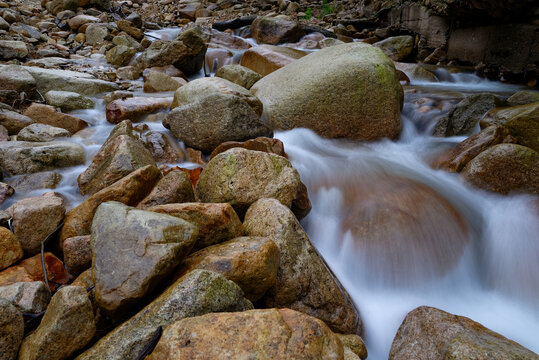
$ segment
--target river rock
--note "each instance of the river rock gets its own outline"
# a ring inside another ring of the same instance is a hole
[[[78,350],[84,348],[92,339],[96,330],[96,326],[92,306],[85,288],[77,286],[67,286],[62,288],[53,296],[44,316],[37,330],[25,338],[21,347],[18,359],[23,360],[45,359],[56,360],[62,360],[67,358]]]
[[[188,84],[186,80],[180,77],[172,77],[158,71],[152,71],[145,77],[144,82],[144,92],[150,93],[155,92],[174,91],[186,84]]]
[[[118,45],[106,52],[106,59],[108,63],[114,66],[119,67],[128,65],[133,57],[136,53],[136,49],[134,48],[123,45]]]
[[[0,124],[7,129],[9,135],[14,135],[18,134],[20,130],[34,122],[32,119],[27,116],[18,113],[10,110],[4,109],[0,109]]]
[[[68,10],[72,11],[76,11],[78,6],[78,0],[46,0],[44,3],[47,10],[49,12],[54,15],[58,15],[60,12]]]
[[[156,111],[167,109],[171,106],[172,99],[167,97],[163,98],[139,97],[132,97],[130,98],[118,99],[109,103],[106,108],[106,115],[107,119],[110,123],[117,124],[123,120],[128,119],[135,121],[146,115]]]
[[[490,110],[480,121],[481,128],[494,125],[498,126],[502,126],[508,129],[511,135],[516,138],[517,142],[521,145],[527,146],[539,152],[539,102],[529,104],[504,108],[498,108]]]
[[[275,199],[260,199],[251,206],[245,216],[244,226],[248,236],[262,236],[271,238],[280,249],[280,263],[275,286],[269,289],[261,300],[265,307],[289,307],[295,310],[303,312],[322,320],[332,329],[341,333],[350,333],[359,334],[362,330],[361,320],[358,311],[346,291],[330,271],[329,268],[313,246],[296,218],[290,210]]]
[[[525,105],[533,103],[539,102],[539,91],[527,90],[523,90],[515,93],[507,99],[508,104],[511,106]]]
[[[23,282],[44,281],[42,262],[42,256],[39,254],[22,261],[18,264],[8,268],[0,273],[0,286],[9,285],[16,283]],[[45,264],[50,291],[53,291],[61,285],[66,284],[72,280],[72,278],[65,270],[62,262],[55,256],[51,253],[45,251],[44,256]]]
[[[144,35],[143,31],[135,26],[128,20],[118,20],[116,23],[119,30],[124,32],[128,34],[136,39],[140,41],[144,36]]]
[[[62,222],[66,211],[64,200],[58,193],[49,192],[39,197],[33,197],[24,199],[17,202],[7,210],[12,216],[14,233],[21,244],[22,248],[27,256],[31,256],[40,252],[41,242],[59,226]]]
[[[48,142],[52,141],[57,138],[64,137],[70,137],[71,133],[65,129],[59,128],[44,124],[38,123],[33,124],[29,125],[20,131],[17,137],[17,141],[43,142]]]
[[[435,308],[425,306],[421,306],[408,313],[396,334],[392,344],[388,360],[411,359],[425,360],[436,359],[448,359],[463,360],[467,359],[490,360],[522,359],[537,360],[539,356],[497,333],[466,317],[451,314]]]
[[[343,345],[335,334],[321,321],[308,315],[289,309],[259,309],[238,313],[218,313],[189,318],[178,321],[166,328],[159,342],[148,360],[164,360],[175,359],[180,356],[192,359],[217,358],[236,359],[334,359],[343,359],[344,353]]]
[[[15,190],[8,184],[1,182],[0,183],[0,204],[4,203],[5,201],[15,193]]]
[[[278,139],[263,137],[259,137],[254,139],[248,140],[244,142],[237,142],[233,141],[227,142],[222,143],[216,148],[212,152],[210,156],[210,160],[219,154],[228,150],[235,147],[243,148],[249,150],[261,151],[278,155],[288,158],[288,156],[284,150],[284,144]]]
[[[9,184],[17,191],[21,192],[25,192],[34,190],[39,189],[54,189],[62,179],[62,175],[59,173],[50,171],[48,172],[42,172],[25,175],[18,176],[10,179]]]
[[[76,276],[80,275],[84,271],[91,267],[92,254],[90,244],[90,235],[86,235],[84,236],[78,236],[70,238],[64,240],[63,245],[64,262],[66,269],[71,275]]]
[[[44,283],[40,281],[35,281],[33,282],[20,282],[4,286],[0,286],[0,298],[11,302],[17,309],[23,313],[27,313],[38,314],[45,310],[51,298],[51,293]]]
[[[109,333],[88,350],[75,359],[79,360],[102,359],[114,360],[135,359],[141,351],[150,340],[159,326],[166,328],[169,324],[187,317],[199,316],[208,313],[226,311],[244,311],[252,308],[252,304],[248,300],[244,299],[242,290],[231,281],[225,279],[219,274],[204,270],[195,270],[179,279],[151,303],[131,318]]]
[[[203,202],[229,202],[239,214],[244,214],[248,207],[257,200],[263,198],[275,198],[286,206],[290,207],[297,193],[300,181],[299,175],[286,158],[272,154],[238,148],[233,148],[214,157],[206,166],[202,172],[196,187],[196,197]]]
[[[326,137],[342,137],[365,140],[375,140],[385,137],[394,138],[398,136],[401,130],[400,115],[403,99],[403,90],[398,81],[393,62],[378,49],[364,43],[350,43],[323,49],[304,57],[285,67],[276,71],[257,82],[250,90],[263,102],[266,118],[274,129],[289,129],[297,127],[307,127]]]
[[[107,105],[113,101],[116,100],[121,99],[132,98],[133,96],[133,92],[121,90],[118,90],[104,95],[103,100],[104,104]]]
[[[184,171],[178,170],[172,170],[158,182],[154,188],[136,207],[140,209],[147,209],[155,206],[174,203],[180,203],[193,202],[195,199],[193,187],[190,178]]]
[[[177,274],[182,275],[195,269],[203,269],[220,273],[227,279],[235,282],[243,291],[247,299],[254,302],[261,298],[268,289],[275,285],[280,256],[279,249],[271,239],[262,237],[239,237],[231,240],[204,248],[188,256],[184,261]]]
[[[409,35],[398,36],[390,37],[372,44],[381,50],[394,61],[401,61],[405,59],[410,56],[413,50],[414,46],[414,38]]]
[[[251,26],[251,33],[253,38],[259,43],[275,45],[281,43],[289,42],[292,43],[299,41],[301,37],[305,34],[299,23],[274,17],[262,17],[260,16],[255,19]]]
[[[108,202],[100,205],[95,214],[92,225],[91,245],[92,251],[92,268],[95,281],[96,299],[99,306],[108,312],[121,311],[153,290],[161,279],[171,273],[191,250],[195,242],[197,234],[197,227],[183,220],[169,215],[135,209],[117,202]]]
[[[420,64],[409,63],[395,62],[395,66],[397,70],[402,71],[409,79],[417,81],[438,82],[438,80],[434,73],[428,70]]]
[[[358,356],[360,360],[366,360],[368,356],[367,348],[363,341],[363,339],[357,335],[353,334],[336,334],[344,347],[344,360],[352,360],[357,359]]]
[[[27,96],[32,97],[35,95],[36,86],[36,82],[32,75],[22,67],[15,65],[3,67],[0,73],[0,89],[5,90],[13,90],[17,92],[17,93],[24,92]]]
[[[307,54],[302,51],[286,47],[267,45],[263,45],[254,47],[246,51],[243,55],[240,62],[241,65],[259,74],[263,77],[297,60],[305,56]]]
[[[148,211],[152,211],[166,214],[180,218],[195,225],[199,229],[198,233],[198,237],[194,247],[195,249],[199,249],[244,235],[244,231],[243,226],[237,214],[229,203],[187,203],[177,204],[167,204],[148,208]]]
[[[185,155],[179,144],[170,136],[163,132],[151,131],[144,134],[142,138],[146,147],[151,153],[156,162],[161,163],[176,163],[185,160]]]
[[[108,201],[117,201],[130,206],[135,206],[146,196],[147,196],[161,177],[161,173],[157,167],[152,165],[148,165],[137,170],[124,177],[115,183],[99,191],[84,201],[78,206],[68,212],[65,217],[64,224],[60,232],[60,246],[63,246],[63,241],[68,238],[76,236],[89,235],[91,232],[92,219],[98,206],[102,203]]]
[[[28,50],[25,43],[21,41],[4,40],[0,40],[0,59],[4,60],[19,59],[25,58],[28,54]]]
[[[487,93],[482,93],[468,96],[449,111],[450,112],[437,123],[433,133],[434,136],[453,136],[470,135],[483,116],[492,108],[502,105],[502,101],[495,95]]]
[[[94,107],[94,102],[90,99],[84,96],[74,92],[64,91],[56,91],[52,90],[47,92],[44,96],[48,104],[62,109],[62,111],[69,111],[79,109],[86,109]]]
[[[138,51],[139,51],[143,50],[141,44],[137,42],[134,38],[125,33],[121,33],[120,35],[115,36],[112,40],[113,44],[117,45],[121,45],[136,49]]]
[[[2,359],[9,360],[13,360],[17,359],[17,355],[24,336],[24,320],[22,315],[17,308],[8,301],[0,298],[0,354],[2,354]]]
[[[67,21],[67,23],[71,29],[76,31],[82,26],[85,24],[90,23],[95,23],[100,22],[99,18],[93,16],[81,14],[82,15],[77,15],[71,18]]]
[[[59,112],[57,112],[53,106],[35,103],[33,103],[25,110],[24,115],[28,117],[37,123],[49,125],[55,127],[64,129],[73,134],[87,127],[88,124],[83,120],[73,116]]]
[[[216,72],[215,76],[219,77],[232,82],[249,90],[256,82],[262,78],[262,76],[256,72],[244,66],[237,64],[231,65],[226,65],[222,67]]]
[[[23,257],[23,250],[20,243],[16,237],[11,231],[4,227],[0,227],[0,270],[6,268],[19,260]]]
[[[127,135],[120,135],[108,140],[94,157],[93,161],[90,165],[78,178],[79,189],[81,194],[86,195],[92,195],[119,180],[130,173],[138,169],[148,165],[155,165],[155,161],[148,150],[146,149],[141,141]]]
[[[9,141],[10,139],[8,131],[4,126],[0,125],[0,141]]]
[[[511,192],[526,192],[535,194],[539,194],[539,153],[530,148],[515,144],[498,144],[484,151],[471,160],[461,172],[465,180],[476,187],[487,190],[503,194],[507,194]]]
[[[85,32],[86,38],[86,43],[90,45],[98,45],[104,43],[105,39],[109,36],[109,32],[106,26],[97,24],[89,24],[86,28]]]

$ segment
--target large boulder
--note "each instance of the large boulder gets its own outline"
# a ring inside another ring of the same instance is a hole
[[[0,298],[0,354],[2,355],[2,359],[9,360],[13,360],[17,359],[17,355],[24,336],[24,320],[22,315],[18,309],[8,301]]]
[[[85,155],[84,149],[81,145],[70,142],[59,141],[51,142],[37,142],[10,141],[6,142],[0,142],[0,167],[9,175],[27,174],[83,164]]]
[[[38,314],[45,310],[51,298],[51,294],[49,288],[41,281],[34,281],[32,282],[20,282],[4,286],[0,286],[0,298],[10,301],[14,305],[23,313],[27,313]]]
[[[19,260],[23,257],[23,250],[20,243],[15,235],[11,231],[4,227],[0,227],[0,270],[6,268]]]
[[[160,205],[178,203],[185,203],[194,201],[195,199],[193,187],[189,177],[183,170],[172,170],[159,181],[151,192],[136,207],[140,209],[145,209]]]
[[[489,148],[481,153],[468,163],[461,173],[466,181],[479,188],[504,194],[512,192],[526,192],[535,194],[539,194],[539,153],[532,149],[524,146],[513,144],[500,144]]]
[[[100,205],[95,214],[92,225],[91,243],[92,255],[92,268],[95,285],[95,293],[97,304],[103,309],[110,313],[119,312],[141,299],[155,288],[162,279],[171,273],[191,250],[196,240],[197,228],[184,220],[164,214],[134,209],[118,202],[108,202]]]
[[[61,360],[65,359],[77,351],[85,347],[92,339],[96,330],[96,325],[92,305],[85,288],[78,286],[67,286],[60,289],[53,297],[38,328],[24,340],[19,353],[18,360],[36,360],[40,359]]]
[[[211,314],[180,320],[166,328],[159,342],[148,360],[170,360],[182,357],[193,359],[215,359],[219,358],[234,359],[294,359],[301,360],[313,359],[344,360],[344,347],[338,337],[320,320],[290,309],[259,309],[238,313],[231,313]]]
[[[497,360],[518,359],[535,360],[539,359],[538,355],[524,348],[520,345],[486,328],[480,324],[466,317],[454,315],[432,307],[422,306],[408,313],[396,334],[392,344],[388,360],[405,360],[409,359],[426,360],[436,360],[440,359],[463,360],[473,359],[482,360]]]
[[[257,73],[263,77],[297,60],[305,56],[305,52],[299,50],[286,47],[269,45],[259,45],[261,46],[254,47],[246,51],[242,56],[240,63],[243,66]]]
[[[182,275],[195,269],[203,269],[220,273],[227,279],[235,282],[243,291],[247,299],[254,302],[261,298],[268,289],[275,285],[280,255],[279,249],[270,238],[258,237],[239,237],[231,240],[204,248],[188,256],[182,264],[178,274]]]
[[[78,360],[86,360],[101,359],[114,360],[135,359],[145,347],[159,327],[165,328],[172,323],[187,317],[199,316],[207,313],[227,311],[244,311],[252,308],[252,304],[247,300],[243,298],[243,292],[237,285],[214,272],[203,270],[196,270],[179,279],[151,303],[128,320],[113,330],[100,340],[91,348],[76,358]]]
[[[247,150],[242,148],[232,148],[214,157],[206,166],[202,172],[196,187],[196,197],[203,202],[229,202],[239,214],[244,214],[248,207],[257,200],[263,198],[275,198],[289,208],[298,191],[300,180],[299,174],[287,159],[281,156],[258,151]]]
[[[306,56],[268,75],[256,83],[250,90],[263,102],[265,118],[274,129],[290,129],[298,127],[310,128],[322,136],[333,138],[343,137],[364,140],[376,140],[384,137],[395,138],[399,135],[401,130],[400,113],[403,102],[403,90],[398,80],[393,62],[377,48],[363,43],[351,43],[326,48]]]
[[[302,28],[298,22],[283,19],[275,17],[257,17],[253,22],[251,26],[251,32],[252,36],[258,43],[262,43],[275,45],[281,43],[288,42],[293,43],[298,41],[305,34]]]
[[[28,117],[32,120],[37,123],[49,125],[55,127],[64,129],[73,134],[87,127],[88,124],[83,120],[73,116],[56,111],[53,106],[35,103],[33,103],[25,110],[24,115]]]
[[[288,208],[275,199],[260,199],[251,206],[245,216],[244,226],[248,236],[262,236],[271,238],[279,248],[281,256],[276,284],[270,288],[260,301],[266,307],[287,307],[310,315],[322,320],[333,330],[342,333],[354,333],[359,334],[362,330],[361,320],[358,311],[347,293],[331,272],[308,238],[295,216]]]

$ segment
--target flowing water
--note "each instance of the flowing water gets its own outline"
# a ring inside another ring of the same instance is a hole
[[[432,169],[429,165],[442,151],[461,141],[464,137],[436,138],[429,136],[436,121],[447,112],[450,106],[469,94],[485,91],[507,96],[517,91],[518,87],[483,80],[472,74],[455,73],[439,68],[434,70],[439,82],[419,82],[412,79],[411,85],[405,87],[405,103],[402,115],[403,130],[399,140],[365,143],[323,139],[305,128],[274,134],[284,142],[286,151],[308,189],[313,208],[302,223],[311,240],[350,294],[361,312],[370,360],[387,359],[392,340],[405,315],[417,306],[427,305],[470,318],[539,353],[539,201],[537,197],[520,195],[498,196],[473,189],[461,182],[458,175]],[[86,151],[86,164],[58,171],[64,176],[56,190],[66,197],[70,207],[74,207],[84,199],[78,192],[76,178],[88,165],[108,136],[113,126],[106,121],[103,100],[96,97],[96,108],[71,112],[89,123],[91,127],[70,139],[83,145]],[[4,208],[24,197],[40,195],[48,190],[37,190],[18,194],[4,204]],[[376,244],[361,231],[372,222],[383,224],[375,230]],[[151,33],[154,37],[177,37],[175,28]],[[152,130],[168,132],[159,122],[146,119],[144,123]],[[409,211],[398,209],[403,214],[394,214],[395,204],[402,201],[411,204]],[[215,71],[211,62],[206,65],[206,73]],[[173,164],[191,168],[194,164],[182,163]],[[171,96],[170,92],[150,96]],[[240,56],[234,56],[230,62],[237,62]]]

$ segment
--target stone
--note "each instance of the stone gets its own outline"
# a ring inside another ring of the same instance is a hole
[[[84,201],[78,206],[68,212],[65,217],[63,226],[60,232],[60,244],[61,248],[65,239],[76,236],[90,235],[92,222],[97,207],[102,203],[108,201],[117,201],[130,206],[136,206],[143,198],[147,196],[161,177],[161,173],[157,167],[152,165],[148,165],[137,170],[124,177],[115,183],[99,191]]]
[[[141,299],[155,288],[159,281],[171,273],[191,250],[195,242],[197,234],[197,227],[181,219],[169,215],[135,209],[117,202],[108,202],[100,205],[95,214],[92,225],[91,245],[92,253],[92,269],[95,282],[96,300],[100,308],[110,313],[119,312]]]
[[[32,119],[27,116],[19,114],[13,111],[5,109],[0,109],[0,124],[7,129],[9,135],[14,135],[18,134],[20,130],[34,122]]]
[[[244,142],[237,142],[233,141],[227,142],[222,143],[216,148],[212,152],[210,156],[210,160],[219,154],[233,148],[237,147],[246,149],[271,153],[288,158],[288,156],[284,150],[284,144],[278,139],[269,138],[265,137],[259,137],[254,139],[248,140]]]
[[[292,63],[306,55],[306,53],[299,50],[286,47],[267,45],[261,45],[247,50],[243,55],[240,62],[241,65],[259,74],[263,77],[287,65]]]
[[[279,263],[280,254],[279,249],[271,239],[262,237],[239,237],[231,240],[204,248],[188,256],[183,262],[176,276],[180,276],[195,269],[203,269],[220,273],[227,279],[235,282],[243,291],[247,299],[254,302],[261,298],[267,290],[275,284]]]
[[[96,325],[92,306],[85,288],[78,286],[67,286],[60,289],[53,297],[38,328],[24,340],[20,350],[18,359],[23,360],[45,359],[56,360],[65,359],[77,351],[85,347],[92,339],[96,331]]]
[[[192,202],[195,200],[194,191],[189,176],[184,171],[178,170],[173,170],[167,174],[158,182],[154,188],[137,206],[137,208],[144,210],[155,206],[174,203],[181,203]]]
[[[239,313],[218,313],[189,318],[178,321],[166,328],[159,342],[147,360],[168,359],[175,359],[181,356],[189,359],[220,358],[226,353],[226,358],[239,359],[343,359],[344,349],[337,336],[321,321],[308,315],[289,309],[258,309]]]
[[[71,275],[76,276],[80,275],[84,271],[91,267],[92,254],[90,244],[90,235],[86,235],[84,236],[78,236],[69,238],[64,240],[63,245],[64,262],[66,269]]]
[[[25,259],[16,265],[8,268],[0,272],[0,286],[10,285],[15,283],[40,281],[44,283],[43,269],[42,264],[42,256],[39,254],[29,258]],[[49,289],[53,291],[60,286],[66,284],[72,280],[72,278],[65,270],[62,262],[50,252],[45,252],[44,255],[45,266],[49,283]]]
[[[187,80],[186,76],[182,73],[179,69],[172,65],[168,65],[166,66],[156,67],[152,67],[144,69],[143,73],[142,71],[143,80],[146,81],[149,75],[154,72],[159,72],[168,76],[172,78],[176,78],[179,77],[184,79]]]
[[[2,359],[11,360],[17,359],[17,355],[24,336],[24,320],[22,315],[17,308],[8,301],[0,298],[0,354],[2,354]]]
[[[8,184],[1,182],[0,183],[0,204],[4,203],[5,201],[15,193],[15,190]]]
[[[8,211],[12,216],[14,233],[21,244],[22,248],[27,256],[32,256],[40,252],[41,246],[41,242],[59,226],[63,221],[66,210],[64,200],[58,193],[50,192],[38,197],[33,197],[20,200],[11,206]]]
[[[364,43],[350,43],[323,49],[308,55],[283,68],[276,71],[257,82],[250,90],[263,102],[265,118],[274,129],[289,129],[297,127],[303,127],[311,129],[323,136],[333,138],[343,137],[360,140],[376,140],[384,137],[395,138],[399,135],[401,129],[400,112],[403,102],[403,89],[398,81],[393,62],[378,49]]]
[[[508,104],[511,106],[525,105],[533,103],[539,102],[539,91],[527,90],[522,90],[524,91],[519,91],[510,96],[507,100]]]
[[[62,111],[68,111],[80,109],[84,109],[93,108],[95,104],[92,100],[84,96],[74,92],[62,91],[56,91],[52,90],[47,92],[44,96],[48,104],[62,109]]]
[[[478,188],[503,194],[507,194],[511,192],[522,192],[526,193],[539,194],[539,153],[530,148],[515,144],[499,144],[489,148],[478,155],[465,166],[461,173],[464,179],[469,183]]]
[[[483,128],[494,125],[498,126],[502,126],[508,129],[509,133],[515,138],[518,144],[529,147],[539,152],[539,101],[531,104],[502,108],[497,108],[490,110],[481,120],[479,125]]]
[[[5,90],[13,90],[17,92],[17,93],[24,92],[27,96],[32,97],[35,95],[36,86],[36,82],[32,75],[22,67],[15,65],[3,67],[0,73],[0,89]]]
[[[10,26],[8,22],[2,17],[0,17],[0,30],[8,31]]]
[[[88,168],[82,173],[78,177],[79,190],[82,195],[92,195],[101,190],[111,185],[125,176],[138,169],[150,165],[155,166],[155,161],[148,150],[144,147],[143,143],[139,140],[127,135],[118,135],[108,140],[94,157],[92,162]]]
[[[93,16],[87,15],[76,15],[68,20],[67,23],[71,29],[76,31],[82,26],[85,24],[90,23],[95,23],[100,22],[99,18]]]
[[[275,286],[269,289],[260,301],[264,307],[273,308],[288,307],[315,317],[325,322],[332,330],[342,333],[360,334],[362,330],[362,323],[357,309],[343,287],[328,269],[329,268],[313,246],[295,216],[290,210],[275,199],[260,199],[251,206],[245,216],[244,225],[247,236],[262,236],[271,238],[280,249],[280,263]]]
[[[49,289],[42,281],[36,281],[32,282],[20,282],[5,286],[0,286],[0,298],[11,302],[17,309],[23,313],[38,314],[44,311],[49,303],[51,296]]]
[[[102,25],[95,24],[91,24],[86,27],[85,33],[86,37],[86,43],[90,45],[98,45],[102,44],[109,35],[109,32],[106,26]]]
[[[388,360],[409,359],[448,359],[463,360],[467,359],[490,360],[521,359],[538,360],[539,356],[497,333],[466,317],[451,314],[435,308],[422,306],[410,311],[399,328],[392,344]]]
[[[206,166],[202,172],[196,187],[196,197],[203,202],[229,202],[239,214],[244,214],[248,207],[257,200],[263,198],[274,198],[278,200],[284,205],[290,207],[299,187],[300,179],[297,171],[286,158],[273,154],[239,148],[233,148],[214,157]]]
[[[144,92],[150,93],[157,92],[174,91],[183,85],[188,84],[186,80],[180,77],[171,77],[161,72],[156,71],[152,71],[145,77],[144,86]]]
[[[129,66],[131,65],[122,67],[116,69],[116,75],[118,79],[125,80],[136,80],[140,78],[140,69],[135,66]]]
[[[18,176],[10,179],[9,183],[16,191],[21,192],[26,192],[39,189],[54,189],[62,179],[62,175],[59,173],[51,171],[46,172],[42,172],[25,175]]]
[[[111,123],[116,124],[126,119],[134,121],[138,120],[145,115],[158,111],[161,111],[167,109],[171,106],[172,99],[167,97],[163,98],[143,97],[133,97],[114,100],[107,105],[106,110],[106,114],[107,120]]]
[[[340,40],[333,38],[325,38],[318,42],[321,49],[334,46],[343,44],[344,42]]]
[[[163,132],[151,131],[144,134],[142,138],[146,147],[151,153],[154,159],[159,163],[176,163],[185,160],[185,155],[179,144],[169,135]]]
[[[229,203],[175,203],[151,207],[146,210],[166,214],[180,218],[198,227],[198,234],[194,249],[199,249],[244,235],[244,231],[243,226],[237,214]]]
[[[219,274],[204,270],[196,270],[179,279],[151,303],[128,320],[107,334],[92,347],[76,358],[78,360],[103,359],[113,360],[132,359],[136,358],[141,351],[150,340],[158,327],[165,328],[172,323],[187,317],[199,316],[207,313],[227,311],[244,311],[252,308],[252,304],[248,300],[244,299],[242,290],[231,281],[225,279]]]
[[[48,12],[49,12],[54,15],[57,15],[63,11],[76,11],[78,6],[78,0],[48,0],[45,5]]]
[[[401,61],[409,57],[413,51],[414,47],[414,38],[409,35],[398,36],[390,37],[375,43],[372,45],[380,49],[390,58],[395,61]]]
[[[10,139],[8,131],[4,126],[0,125],[0,141],[9,141]]]
[[[483,93],[481,94],[475,94],[467,97],[450,110],[448,114],[438,122],[433,132],[433,136],[452,136],[471,135],[476,126],[486,113],[493,108],[502,105],[502,101],[495,95],[487,93]]]
[[[226,65],[222,67],[216,72],[215,76],[219,77],[232,82],[249,90],[256,82],[262,78],[262,76],[256,72],[244,66],[237,64],[231,65]]]
[[[20,243],[16,237],[11,231],[4,227],[0,227],[0,270],[5,269],[19,260],[23,257],[23,250]]]
[[[74,116],[57,112],[53,106],[35,103],[33,103],[25,110],[24,115],[30,118],[34,122],[48,125],[59,128],[63,128],[73,134],[87,127],[88,124],[85,121]]]
[[[368,355],[367,348],[362,339],[362,338],[357,335],[353,334],[336,334],[339,339],[343,345],[345,349],[345,355],[344,359],[346,360],[348,359],[346,355],[347,350],[348,350],[358,357],[361,360],[367,359]],[[349,359],[351,360],[356,358],[351,356]]]
[[[25,43],[21,41],[4,40],[0,40],[0,59],[5,60],[17,59],[21,59],[25,58],[28,54],[28,50]]]
[[[119,30],[124,32],[128,34],[134,38],[140,41],[144,36],[144,34],[142,30],[134,26],[130,21],[126,20],[118,20],[116,23]]]
[[[433,72],[428,70],[420,64],[407,63],[395,62],[395,66],[397,70],[402,71],[410,80],[415,81],[438,82],[438,80]]]
[[[65,129],[59,128],[44,124],[39,123],[35,123],[28,126],[21,130],[17,136],[17,141],[43,142],[48,142],[52,141],[57,138],[66,137],[70,137],[71,133]]]
[[[106,52],[106,59],[108,63],[114,66],[119,67],[128,65],[133,57],[136,53],[136,49],[134,48],[123,45],[118,45]]]
[[[259,43],[275,45],[281,43],[289,42],[292,43],[299,41],[301,37],[305,34],[299,23],[278,18],[266,17],[262,17],[258,16],[251,25],[251,33],[253,38]]]
[[[122,99],[131,98],[133,97],[133,93],[129,91],[118,90],[107,94],[103,97],[104,104],[107,105],[113,101],[115,100]]]

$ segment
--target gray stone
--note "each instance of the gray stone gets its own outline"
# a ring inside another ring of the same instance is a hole
[[[4,60],[19,59],[25,58],[28,54],[28,50],[25,43],[21,41],[0,40],[0,59]]]
[[[238,64],[228,65],[223,66],[216,72],[215,76],[220,77],[227,80],[239,85],[249,90],[256,82],[262,78],[262,76],[246,67],[242,66]]]
[[[136,49],[134,48],[123,45],[118,45],[109,50],[106,54],[106,59],[108,63],[114,66],[119,67],[128,65],[131,60],[136,53]]]
[[[40,189],[54,189],[62,179],[62,175],[59,173],[51,171],[42,172],[25,175],[18,176],[10,179],[8,182],[17,192],[25,192]]]
[[[525,90],[521,91],[519,91],[515,93],[510,97],[507,100],[508,104],[511,106],[525,105],[537,102],[539,102],[539,91]]]
[[[86,43],[90,45],[98,45],[103,44],[105,40],[109,34],[109,32],[106,26],[97,24],[91,24],[87,26],[85,31],[86,39]]]
[[[43,142],[48,142],[52,141],[57,138],[64,137],[71,137],[71,133],[65,129],[59,128],[44,124],[35,123],[28,126],[21,130],[18,135],[17,138],[18,141]]]
[[[30,97],[34,96],[36,87],[36,82],[32,75],[22,67],[17,65],[3,67],[0,73],[0,89],[5,90],[13,90],[19,93],[23,92]]]
[[[52,90],[47,92],[44,96],[48,104],[62,109],[62,111],[69,111],[79,109],[86,109],[94,107],[94,102],[90,99],[84,96],[74,92],[64,91],[58,91]]]
[[[0,298],[0,355],[2,355],[2,359],[9,360],[13,360],[17,359],[17,354],[24,335],[24,321],[22,315],[17,308],[8,301]]]
[[[0,109],[0,125],[6,128],[10,135],[14,135],[18,134],[20,130],[34,122],[34,120],[29,117],[10,110],[4,109]]]
[[[36,314],[45,310],[50,300],[51,296],[50,292],[44,282],[40,281],[34,281],[32,282],[20,282],[5,286],[0,286],[0,298],[4,299],[11,302],[14,305],[23,313],[31,313]]]

